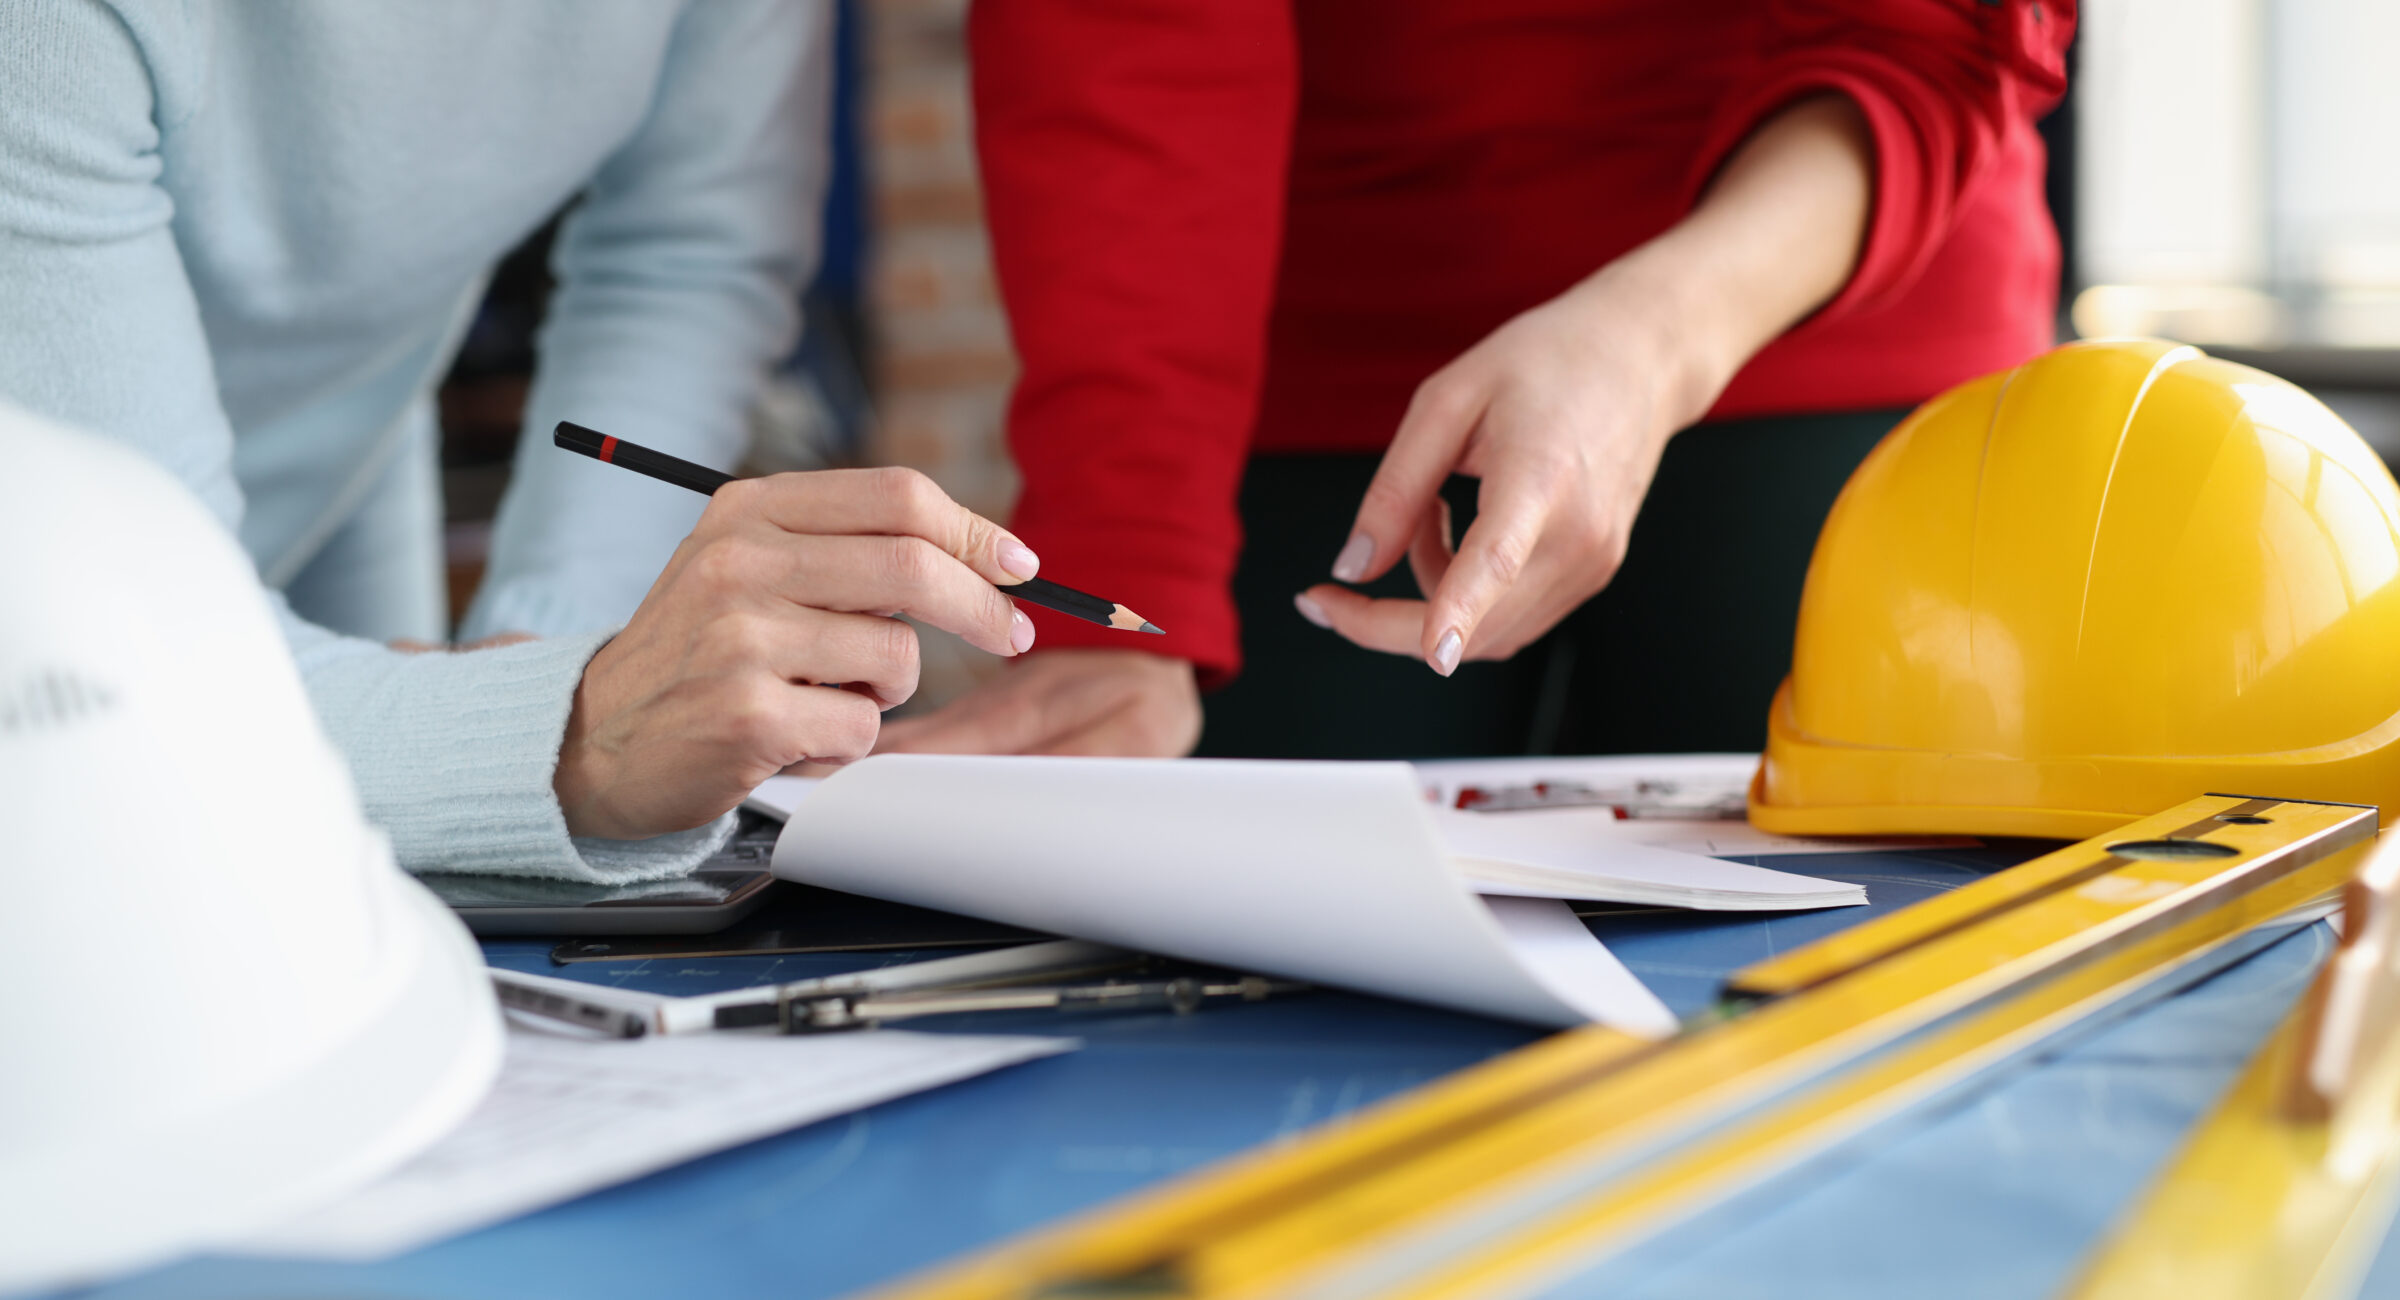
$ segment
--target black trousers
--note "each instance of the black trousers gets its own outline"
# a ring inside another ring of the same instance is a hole
[[[1843,483],[1902,412],[1878,411],[1757,419],[1700,425],[1672,439],[1634,527],[1627,561],[1609,586],[1509,662],[1464,664],[1450,680],[1438,677],[1420,660],[1369,652],[1308,623],[1292,607],[1293,594],[1326,579],[1379,457],[1374,454],[1260,455],[1249,462],[1239,500],[1246,540],[1233,588],[1243,625],[1244,671],[1207,700],[1202,756],[1380,758],[1759,749],[1771,696],[1788,669],[1801,586],[1817,533]],[[1461,532],[1473,517],[1474,480],[1454,479],[1444,489]],[[1377,595],[1417,595],[1406,563],[1367,589]]]

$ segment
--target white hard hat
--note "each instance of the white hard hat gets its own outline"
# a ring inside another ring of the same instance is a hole
[[[224,528],[160,468],[131,451],[0,407],[0,688],[0,1112],[0,1291],[77,1282],[235,1239],[386,1171],[445,1133],[480,1099],[498,1070],[501,1025],[479,952],[455,917],[394,865],[385,837],[366,824],[343,764],[318,727],[249,563]]]

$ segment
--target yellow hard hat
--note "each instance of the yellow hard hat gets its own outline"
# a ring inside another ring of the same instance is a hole
[[[2293,384],[2162,341],[2105,341],[2065,345],[2016,369],[1969,382],[1927,403],[1888,435],[1850,479],[1823,527],[1806,579],[1791,673],[1772,702],[1767,748],[1749,797],[1751,821],[1770,831],[1807,834],[1958,833],[2086,838],[2210,791],[2370,804],[2400,803],[2400,490],[2379,457],[2338,417]]]

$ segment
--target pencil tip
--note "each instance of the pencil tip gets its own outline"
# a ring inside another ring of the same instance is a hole
[[[1143,622],[1138,630],[1145,633],[1163,635],[1163,629],[1149,622]]]

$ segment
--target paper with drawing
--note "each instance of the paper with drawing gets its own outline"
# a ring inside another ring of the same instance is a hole
[[[1698,753],[1694,754],[1565,756],[1422,761],[1411,764],[1425,783],[1429,799],[1444,808],[1495,814],[1539,810],[1565,817],[1571,808],[1595,828],[1615,821],[1612,834],[1626,841],[1715,857],[1810,855],[1876,850],[1974,846],[1976,839],[1952,836],[1854,838],[1790,836],[1760,830],[1746,821],[1746,793],[1761,758],[1755,753]]]

